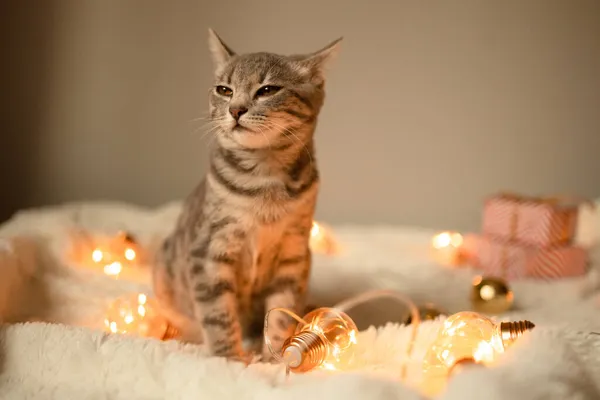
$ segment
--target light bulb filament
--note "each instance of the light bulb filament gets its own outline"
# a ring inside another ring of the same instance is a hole
[[[127,260],[132,261],[136,258],[136,254],[135,250],[131,249],[132,248],[127,248],[124,253],[124,255]]]
[[[147,300],[147,296],[145,294],[141,293],[139,294],[138,295],[138,302],[141,306],[142,305],[146,304]]]
[[[115,276],[120,274],[122,271],[122,265],[120,262],[116,261],[109,264],[105,265],[103,270],[106,275],[111,275]]]
[[[102,250],[98,249],[95,249],[92,253],[92,260],[97,263],[98,263],[102,261],[104,257]]]

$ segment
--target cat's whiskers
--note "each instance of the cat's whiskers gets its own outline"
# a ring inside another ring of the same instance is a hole
[[[208,127],[209,131],[221,127],[220,122],[222,122],[226,120],[228,118],[223,117],[219,118],[208,120],[189,134],[194,135],[200,131]],[[207,134],[208,133],[203,133],[202,138]]]
[[[259,131],[263,136],[266,140],[268,145],[267,148],[270,149],[271,149],[272,146],[270,141],[267,135],[265,134],[263,128],[262,130],[262,126],[257,126],[257,128]]]
[[[211,136],[208,136],[212,139],[216,138],[216,137],[215,133],[219,131],[220,127],[219,125],[216,125],[206,131],[200,138],[200,142],[201,141],[206,137],[209,135]],[[210,144],[210,141],[207,143]]]
[[[191,122],[202,122],[206,123],[216,121],[223,121],[227,119],[227,117],[214,117],[208,116],[206,117],[201,117],[188,121]]]
[[[211,112],[206,112],[201,115],[201,116],[193,118],[187,121],[187,123],[204,122],[210,122],[216,120],[224,120],[228,118],[226,116],[222,117],[213,117]]]
[[[276,127],[277,128],[282,129],[282,132],[286,138],[295,139],[298,144],[302,147],[304,151],[306,151],[310,161],[310,165],[313,166],[313,160],[312,155],[309,149],[305,143],[289,128],[287,128],[272,121],[267,121],[267,123],[271,124],[272,127]]]
[[[209,120],[213,118],[211,117],[208,113],[203,116],[190,119],[188,122],[193,122],[205,120]]]
[[[205,137],[209,136],[211,139],[207,142],[207,146],[210,145],[212,138],[213,140],[216,136],[215,133],[222,129],[221,125],[218,123],[221,121],[215,120],[210,120],[212,121],[207,121],[203,126],[198,128],[192,132],[192,135],[194,135],[198,132],[206,127],[207,127],[206,131],[204,132],[200,138],[201,142]]]

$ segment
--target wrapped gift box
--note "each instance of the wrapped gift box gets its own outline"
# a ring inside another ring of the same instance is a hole
[[[499,194],[488,198],[485,202],[483,216],[483,225],[482,229],[484,234],[502,239],[540,247],[551,247],[561,245],[567,245],[572,242],[576,229],[579,204],[562,202],[558,200],[526,197],[509,194]]]
[[[492,237],[480,235],[468,235],[465,239],[464,256],[470,264],[483,270],[486,275],[495,276],[510,280],[526,278],[547,279],[546,280],[584,275],[587,271],[588,263],[588,251],[580,246],[560,246],[543,248],[504,241]]]

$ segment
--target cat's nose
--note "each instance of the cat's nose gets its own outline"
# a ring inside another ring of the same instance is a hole
[[[229,108],[229,111],[230,113],[236,121],[239,120],[240,117],[248,111],[248,109],[243,107],[238,107],[234,108]]]

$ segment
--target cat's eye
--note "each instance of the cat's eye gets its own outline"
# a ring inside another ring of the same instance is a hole
[[[267,85],[258,89],[255,95],[255,97],[262,97],[271,95],[281,90],[281,87],[273,85]]]
[[[216,87],[216,92],[221,95],[224,96],[228,97],[232,96],[233,92],[232,89],[228,88],[229,87],[219,85],[219,86]]]

